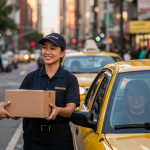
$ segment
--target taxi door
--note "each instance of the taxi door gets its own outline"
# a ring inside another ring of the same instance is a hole
[[[91,110],[93,113],[93,121],[96,121],[98,126],[100,115],[101,110],[103,102],[105,95],[104,97],[106,90],[107,92],[107,87],[109,79],[109,76],[104,72],[100,72],[92,84],[86,98],[85,99],[84,103],[81,103],[81,107],[80,105],[81,110]],[[74,124],[72,124],[73,136],[74,142],[74,146],[75,150],[89,150],[100,149],[100,147],[95,148],[97,147],[93,144],[96,142],[92,142],[96,139],[96,140],[100,140],[100,136],[97,132],[92,129],[84,127],[79,126]]]

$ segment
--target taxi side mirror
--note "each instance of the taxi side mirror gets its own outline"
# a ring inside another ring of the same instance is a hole
[[[83,127],[92,128],[94,130],[96,130],[97,124],[97,122],[93,121],[93,113],[91,111],[87,110],[78,110],[74,112],[73,112],[71,116],[71,122],[75,124]]]

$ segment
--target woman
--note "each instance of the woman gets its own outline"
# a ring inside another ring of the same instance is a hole
[[[72,136],[69,124],[70,119],[71,115],[75,110],[76,106],[80,105],[79,87],[77,79],[74,75],[67,71],[62,68],[60,64],[65,53],[66,45],[66,41],[62,35],[54,33],[48,35],[44,38],[39,41],[40,44],[42,44],[42,57],[45,62],[45,64],[43,67],[28,74],[23,81],[19,89],[45,90],[56,90],[56,105],[50,104],[50,106],[52,109],[52,113],[48,118],[44,119],[30,118],[28,124],[28,125],[24,131],[23,140],[24,138],[24,150],[59,150],[57,149],[73,150],[73,145]]]
[[[113,125],[129,124],[132,123],[138,123],[142,122],[143,123],[149,121],[150,121],[148,109],[146,109],[146,103],[148,102],[149,96],[149,90],[148,86],[144,81],[140,80],[130,80],[126,85],[124,92],[124,97],[123,99],[124,101],[123,105],[124,109],[125,110],[117,114],[116,115],[113,120]]]

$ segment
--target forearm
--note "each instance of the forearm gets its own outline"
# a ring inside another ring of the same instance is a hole
[[[59,111],[58,115],[59,115],[63,117],[71,117],[71,115],[75,110],[75,108],[71,106],[68,106],[64,108],[58,107]]]

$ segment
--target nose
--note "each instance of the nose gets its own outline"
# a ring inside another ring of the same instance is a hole
[[[138,94],[134,94],[134,99],[137,99],[138,98]]]
[[[49,48],[46,50],[46,54],[50,54],[51,53],[51,49]]]

